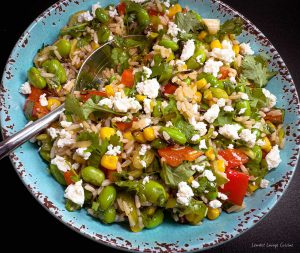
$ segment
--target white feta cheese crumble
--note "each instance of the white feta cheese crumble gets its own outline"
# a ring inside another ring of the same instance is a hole
[[[207,178],[208,180],[212,182],[216,180],[216,178],[212,172],[211,170],[204,170],[202,174],[202,176]]]
[[[194,180],[193,180],[191,184],[192,188],[196,188],[194,189],[199,188],[200,185],[198,181]]]
[[[229,64],[234,61],[235,55],[234,51],[232,49],[232,45],[229,41],[225,40],[223,40],[222,43],[222,48],[213,48],[213,49],[209,54],[210,56],[220,60],[227,64]]]
[[[218,136],[218,132],[217,131],[213,131],[211,138],[214,139]]]
[[[63,172],[65,172],[69,170],[70,170],[70,163],[65,160],[65,158],[58,155],[56,155],[56,157],[51,160],[51,164],[56,165],[59,170]]]
[[[240,92],[237,93],[241,96],[241,99],[245,100],[249,100],[249,97],[246,93]]]
[[[147,79],[150,78],[151,74],[152,74],[152,70],[149,68],[145,66],[142,67],[143,73],[146,77]]]
[[[160,23],[157,28],[158,31],[163,30],[163,27]]]
[[[254,52],[251,47],[250,44],[251,43],[242,43],[239,45],[240,49],[240,53],[243,55],[253,55],[254,53]]]
[[[200,139],[200,135],[198,134],[196,134],[192,136],[191,141],[198,141]]]
[[[260,187],[263,188],[267,188],[269,184],[269,180],[263,179],[262,179],[260,183]]]
[[[139,3],[143,3],[148,0],[131,0],[132,2]]]
[[[241,110],[237,113],[240,115],[244,114],[246,110],[246,108],[244,108],[240,109]]]
[[[236,84],[236,80],[234,76],[230,76],[232,77],[229,77],[230,82],[234,83],[235,84]]]
[[[54,139],[58,137],[59,132],[60,131],[55,128],[51,127],[47,129],[47,131],[51,138]]]
[[[87,148],[77,148],[75,152],[76,152],[77,155],[81,157],[85,160],[88,160],[91,154],[91,152],[86,152]]]
[[[171,56],[172,54],[172,50],[170,48],[166,48],[162,46],[156,45],[154,45],[153,48],[154,51],[160,53],[163,58],[167,58]],[[153,67],[154,65],[154,60],[153,62]],[[152,64],[151,65],[152,67]]]
[[[180,182],[178,185],[178,191],[176,195],[177,197],[177,201],[178,203],[183,205],[188,206],[188,203],[189,205],[191,199],[194,195],[194,194],[190,186],[185,182]]]
[[[59,133],[60,137],[57,142],[57,147],[62,148],[66,146],[69,146],[75,143],[75,141],[72,137],[71,133],[70,133],[64,129],[62,129]]]
[[[110,6],[109,11],[108,12],[110,17],[113,18],[117,16],[118,16],[117,8],[116,10],[114,7]]]
[[[257,140],[256,144],[259,146],[264,146],[265,144],[265,143],[262,139],[258,139],[260,140]]]
[[[219,98],[221,99],[218,99],[217,104],[220,108],[225,106],[226,102],[227,101],[223,98]]]
[[[278,146],[279,145],[275,145],[271,150],[266,156],[265,158],[268,166],[269,171],[270,170],[274,168],[278,167],[278,166],[280,163],[281,162],[280,153]]]
[[[111,99],[107,98],[104,98],[100,100],[98,104],[100,106],[106,106],[111,109],[113,106],[113,101]]]
[[[171,121],[167,121],[165,126],[168,127],[174,126],[173,125]]]
[[[206,142],[204,138],[203,140],[201,140],[199,145],[199,149],[207,149]]]
[[[130,112],[135,113],[141,109],[142,109],[142,107],[138,101],[133,98],[125,96],[123,98],[121,92],[116,92],[114,97],[109,98],[112,100],[112,101],[114,109],[118,112]],[[102,101],[101,99],[100,103]]]
[[[146,162],[143,160],[141,160],[140,163],[144,169],[145,167],[146,169],[147,165]]]
[[[252,133],[251,130],[247,129],[243,129],[239,135],[241,140],[242,140],[247,143],[247,144],[249,147],[253,147],[256,141],[256,134]]]
[[[121,147],[119,146],[115,146],[115,147],[111,144],[106,148],[108,149],[106,153],[105,154],[107,155],[116,156],[120,154],[121,154]]]
[[[219,128],[219,134],[220,134],[229,139],[231,139],[235,140],[240,138],[238,132],[240,129],[242,127],[236,124],[225,124],[225,125]]]
[[[234,147],[234,145],[233,144],[229,144],[228,147],[228,149],[233,149]]]
[[[156,98],[158,95],[158,91],[159,93],[160,86],[156,78],[151,79],[147,80],[146,80],[142,82],[137,83],[136,88],[138,93],[146,96],[149,98]]]
[[[39,101],[42,107],[43,106],[47,106],[48,105],[48,101],[46,97],[46,94],[45,93],[41,95],[40,94]]]
[[[204,136],[207,132],[207,124],[206,124],[203,122],[196,122],[194,117],[190,119],[190,122],[192,126],[193,126],[195,130],[199,131],[199,135],[202,136]]]
[[[31,94],[31,87],[29,83],[30,82],[24,82],[26,83],[22,84],[19,90],[20,93],[26,95]]]
[[[171,6],[170,1],[171,0],[166,0],[162,3],[168,8]]]
[[[139,154],[140,156],[144,156],[146,154],[147,150],[150,150],[151,148],[151,146],[150,145],[142,144],[140,150],[139,149]]]
[[[180,55],[180,60],[185,61],[186,61],[191,57],[194,55],[195,48],[195,44],[193,39],[192,41],[191,39],[187,41],[184,45],[181,56]]]
[[[218,198],[225,201],[226,200],[228,199],[228,196],[223,193],[219,192],[218,193]]]
[[[168,102],[167,101],[163,101],[161,104],[162,108],[166,108],[168,106]]]
[[[146,114],[150,114],[151,112],[151,99],[145,98],[143,102],[144,106],[144,111]]]
[[[79,181],[74,184],[70,184],[66,189],[65,192],[64,197],[72,201],[72,202],[81,206],[83,206],[85,197],[84,194],[84,189],[82,186],[82,180]]]
[[[227,112],[231,112],[235,110],[234,109],[232,106],[228,105],[226,106],[224,106],[223,110]]]
[[[149,176],[147,176],[143,178],[142,184],[144,185],[150,181],[150,180]]]
[[[95,14],[96,10],[96,9],[101,8],[101,6],[99,2],[97,2],[97,3],[92,5],[92,14],[94,18],[96,16],[96,12]]]
[[[262,88],[262,91],[266,98],[267,98],[268,102],[268,107],[271,108],[275,106],[276,104],[277,99],[275,95],[274,95],[268,90],[264,88]]]
[[[223,205],[222,204],[219,200],[213,200],[209,202],[209,206],[212,208],[219,208]]]
[[[93,16],[91,15],[89,11],[85,11],[87,12],[84,12],[79,15],[78,16],[77,21],[80,23],[84,22],[88,22],[92,20],[93,20]]]
[[[168,27],[167,34],[171,35],[173,37],[177,37],[177,36],[180,31],[180,30],[177,25],[173,22],[169,22],[168,25]]]
[[[192,164],[191,169],[196,171],[199,172],[203,172],[205,168],[205,166],[201,165],[193,165]]]
[[[66,128],[70,127],[73,123],[68,121],[61,121],[60,123],[61,127]]]
[[[220,67],[224,64],[220,61],[215,61],[213,60],[215,59],[212,58],[208,59],[205,63],[203,70],[203,72],[208,73],[214,74],[212,75],[216,77],[217,77],[218,73],[220,69]]]
[[[211,106],[203,116],[204,119],[209,123],[213,123],[218,116],[220,111],[219,105],[215,104]]]

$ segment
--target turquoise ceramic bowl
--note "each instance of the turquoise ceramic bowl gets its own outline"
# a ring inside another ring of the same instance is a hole
[[[278,168],[271,171],[266,177],[270,182],[270,187],[256,192],[253,197],[246,198],[246,209],[239,213],[229,214],[223,213],[220,218],[214,221],[205,220],[201,226],[180,225],[170,221],[166,221],[156,229],[143,231],[139,233],[130,233],[126,226],[116,224],[109,226],[104,225],[87,214],[85,210],[72,213],[66,211],[64,207],[63,188],[47,173],[47,164],[42,161],[37,151],[37,146],[28,142],[16,150],[10,156],[12,162],[21,179],[32,194],[49,212],[66,225],[81,234],[98,242],[121,249],[132,251],[161,252],[173,252],[196,251],[215,246],[231,239],[246,231],[253,226],[269,212],[276,203],[288,185],[296,167],[299,149],[299,132],[300,128],[298,96],[294,84],[286,66],[277,51],[263,34],[251,23],[240,14],[221,2],[213,0],[190,0],[186,1],[180,1],[182,5],[198,11],[203,17],[219,18],[223,21],[234,16],[240,16],[245,20],[246,29],[239,38],[240,41],[250,42],[256,52],[263,51],[270,55],[272,69],[279,72],[270,82],[268,88],[278,97],[278,106],[286,109],[285,125],[287,130],[286,148],[281,152],[282,162]],[[50,44],[55,40],[61,27],[65,25],[70,15],[77,11],[90,8],[97,0],[64,0],[55,4],[43,13],[28,27],[15,46],[7,63],[3,76],[1,88],[1,117],[2,133],[5,138],[23,128],[27,121],[22,110],[25,99],[18,91],[19,87],[26,79],[26,72],[32,64],[32,59],[43,43]],[[99,0],[103,7],[117,0]]]

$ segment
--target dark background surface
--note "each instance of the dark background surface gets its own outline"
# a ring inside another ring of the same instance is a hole
[[[43,209],[24,187],[14,170],[8,158],[4,158],[0,163],[2,177],[0,186],[1,204],[1,230],[4,234],[1,239],[1,249],[7,249],[13,252],[21,246],[24,252],[41,250],[40,245],[51,252],[77,252],[83,250],[91,252],[120,252],[98,244],[74,232],[62,224]],[[274,209],[255,227],[238,238],[216,248],[205,251],[209,253],[220,252],[300,252],[300,199],[299,195],[300,173],[298,168],[288,189]],[[300,24],[299,20],[298,1],[287,0],[285,1],[263,0],[242,1],[238,0],[223,0],[253,22],[270,40],[279,52],[290,70],[299,92],[300,88],[300,50],[299,29]],[[54,0],[35,0],[21,1],[5,0],[1,2],[0,29],[0,68],[1,74],[12,48],[21,34],[34,19],[44,10],[54,3]],[[265,245],[260,247],[253,246],[260,243]],[[6,7],[2,6],[5,1]]]

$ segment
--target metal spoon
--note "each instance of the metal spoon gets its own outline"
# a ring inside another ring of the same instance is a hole
[[[113,41],[110,41],[97,49],[84,61],[81,67],[77,76],[74,90],[80,91],[84,89],[86,85],[90,85],[95,83],[99,83],[100,79],[99,75],[103,69],[111,63],[111,58],[110,56],[112,47],[111,45]],[[64,112],[64,103],[49,113],[43,117],[37,120],[20,131],[10,136],[0,143],[0,160],[28,140],[32,138],[45,129],[54,121],[58,119],[60,114]],[[127,36],[133,38],[142,36]]]

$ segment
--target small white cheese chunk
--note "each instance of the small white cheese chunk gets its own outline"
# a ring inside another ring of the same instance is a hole
[[[241,140],[242,140],[247,143],[247,144],[249,147],[253,147],[256,141],[256,134],[252,133],[251,130],[247,129],[243,129],[239,135]]]
[[[203,116],[204,119],[209,123],[213,123],[218,116],[220,111],[219,105],[215,104],[211,106]]]
[[[203,174],[202,175],[202,176],[207,178],[208,180],[212,182],[216,180],[216,178],[212,172],[211,170],[204,170]]]
[[[223,205],[222,204],[219,200],[213,200],[209,202],[209,206],[212,208],[219,208]]]
[[[67,121],[61,121],[60,124],[63,128],[68,128],[69,127],[74,123]]]
[[[251,47],[250,44],[251,43],[242,43],[239,45],[240,49],[240,53],[243,55],[253,55],[254,53],[254,52]]]
[[[178,203],[183,205],[188,206],[188,203],[189,205],[191,199],[194,195],[194,194],[190,186],[185,182],[180,182],[178,185],[178,191],[176,195],[177,197],[177,201]]]
[[[205,166],[201,165],[193,165],[192,164],[191,169],[196,171],[199,172],[203,172],[205,168]]]
[[[147,80],[146,80],[142,82],[137,83],[136,88],[138,93],[146,96],[149,98],[156,98],[158,95],[158,91],[159,93],[160,86],[156,78],[151,79]]]
[[[58,155],[56,155],[56,157],[51,160],[51,164],[56,165],[59,170],[63,172],[65,172],[69,170],[70,170],[70,163],[65,160],[65,158]]]
[[[48,101],[46,97],[46,94],[45,93],[41,95],[40,94],[39,101],[42,107],[43,106],[47,106],[48,105]]]
[[[31,93],[31,87],[29,83],[30,82],[24,82],[26,83],[22,84],[19,90],[20,93],[26,95],[32,94]]]
[[[193,39],[192,41],[191,39],[187,41],[184,45],[181,56],[180,55],[180,60],[185,61],[186,61],[191,57],[194,55],[195,48],[195,44]]]
[[[268,90],[264,88],[262,88],[262,91],[266,98],[267,98],[268,102],[268,107],[271,108],[275,106],[276,104],[277,99],[275,95],[274,95]]]
[[[111,144],[106,148],[108,149],[106,153],[105,154],[107,155],[116,156],[120,154],[121,154],[121,147],[119,146],[115,146],[115,147]]]
[[[266,156],[265,158],[268,166],[269,171],[270,170],[274,168],[278,167],[278,166],[280,163],[281,162],[280,153],[278,146],[279,145],[275,145],[271,150]]]
[[[144,185],[150,181],[150,180],[149,176],[145,176],[147,177],[143,178],[142,184]]]
[[[91,152],[86,152],[87,148],[78,148],[76,149],[76,153],[79,157],[80,155],[84,160],[88,160],[91,154]]]
[[[218,193],[218,198],[222,200],[227,200],[228,198],[228,196],[223,193],[219,192]]]
[[[269,184],[269,180],[263,179],[262,179],[260,183],[260,187],[263,188],[267,188]]]
[[[201,140],[199,145],[199,149],[207,149],[206,142],[204,138],[203,140]]]
[[[216,78],[220,69],[220,67],[224,64],[220,61],[216,61],[212,58],[211,58],[209,59],[205,62],[205,64],[203,70],[203,72],[208,73],[210,73],[213,74]]]
[[[236,124],[225,124],[225,125],[219,128],[219,134],[220,134],[229,139],[235,140],[240,138],[238,132],[240,129],[242,127]]]
[[[150,150],[151,148],[151,146],[146,144],[142,144],[140,150],[139,149],[139,154],[140,156],[144,156],[146,154],[147,150]]]
[[[92,20],[93,20],[93,16],[91,15],[89,11],[85,11],[87,12],[84,12],[79,15],[78,16],[77,21],[80,23],[84,22],[88,22]]]
[[[196,188],[194,189],[199,188],[200,185],[198,181],[194,180],[193,180],[191,184],[192,188]]]
[[[72,201],[72,202],[81,206],[83,206],[85,197],[84,196],[84,190],[82,186],[82,180],[79,181],[74,184],[70,184],[66,189],[65,192],[64,197]]]

